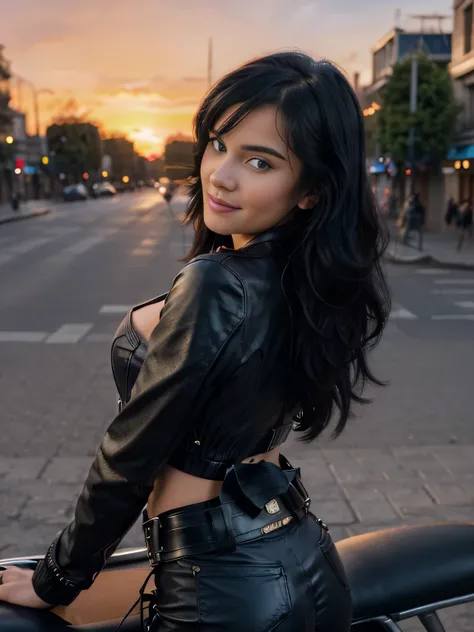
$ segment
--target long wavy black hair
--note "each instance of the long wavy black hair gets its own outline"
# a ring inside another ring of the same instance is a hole
[[[376,204],[368,182],[366,165],[363,116],[356,96],[345,76],[335,65],[327,61],[316,61],[301,52],[281,52],[251,61],[223,77],[204,98],[194,122],[196,149],[190,203],[184,220],[195,227],[194,243],[185,261],[212,250],[216,245],[232,246],[231,237],[217,235],[205,226],[203,215],[203,198],[200,174],[202,158],[209,140],[209,131],[230,107],[239,106],[218,130],[222,135],[234,127],[250,112],[262,105],[274,105],[284,121],[287,145],[302,162],[301,188],[317,192],[319,199],[312,211],[290,210],[289,218],[282,226],[289,259],[281,278],[292,316],[293,340],[293,358],[298,401],[301,408],[299,430],[304,432],[303,440],[311,441],[325,429],[337,410],[338,418],[333,437],[341,433],[350,417],[353,402],[368,403],[361,393],[366,383],[382,384],[368,368],[367,353],[379,340],[389,315],[390,301],[387,285],[381,265],[381,257],[388,240],[380,224]]]

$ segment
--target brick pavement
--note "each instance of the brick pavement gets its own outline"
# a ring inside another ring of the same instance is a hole
[[[295,464],[300,466],[312,500],[313,511],[329,524],[335,540],[376,529],[405,524],[431,523],[441,521],[474,521],[474,445],[457,445],[358,449],[354,448],[341,449],[309,446],[293,441],[284,452]],[[0,462],[0,556],[5,557],[20,554],[42,553],[52,538],[72,517],[74,505],[91,462],[91,457],[73,456],[48,458],[32,457],[3,457]],[[143,545],[138,523],[123,540],[123,546]]]

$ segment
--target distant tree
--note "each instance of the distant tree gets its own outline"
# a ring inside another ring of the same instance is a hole
[[[90,122],[68,121],[54,123],[48,128],[46,133],[49,152],[53,155],[52,164],[56,172],[62,171],[75,181],[80,181],[83,172],[98,172],[101,166],[102,150],[101,140],[98,128]]]
[[[192,139],[181,134],[168,137],[165,144],[164,153],[164,163],[165,175],[172,180],[184,180],[190,176],[192,172],[194,163],[194,151],[195,145]]]
[[[415,163],[429,163],[437,165],[443,160],[456,135],[457,119],[462,107],[457,104],[454,98],[451,79],[448,70],[431,61],[425,55],[420,55],[418,61],[418,87],[417,110],[416,114],[410,114],[411,59],[407,58],[394,66],[393,73],[386,84],[381,90],[382,108],[377,114],[377,133],[384,153],[389,153],[400,170],[408,159],[408,140],[410,127],[413,123],[415,130]]]

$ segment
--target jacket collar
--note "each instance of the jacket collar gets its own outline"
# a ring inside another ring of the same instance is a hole
[[[278,226],[275,226],[257,235],[250,240],[246,245],[239,249],[239,251],[243,251],[247,249],[262,243],[268,242],[279,241],[282,236],[282,228]]]

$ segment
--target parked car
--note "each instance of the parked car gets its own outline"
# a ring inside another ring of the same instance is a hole
[[[75,184],[67,186],[63,190],[63,195],[64,201],[75,201],[79,200],[83,201],[88,199],[88,192],[86,186],[80,183],[79,184]]]
[[[97,183],[93,185],[93,192],[96,197],[105,196],[114,196],[117,192],[116,188],[109,182],[103,182],[101,183]]]

